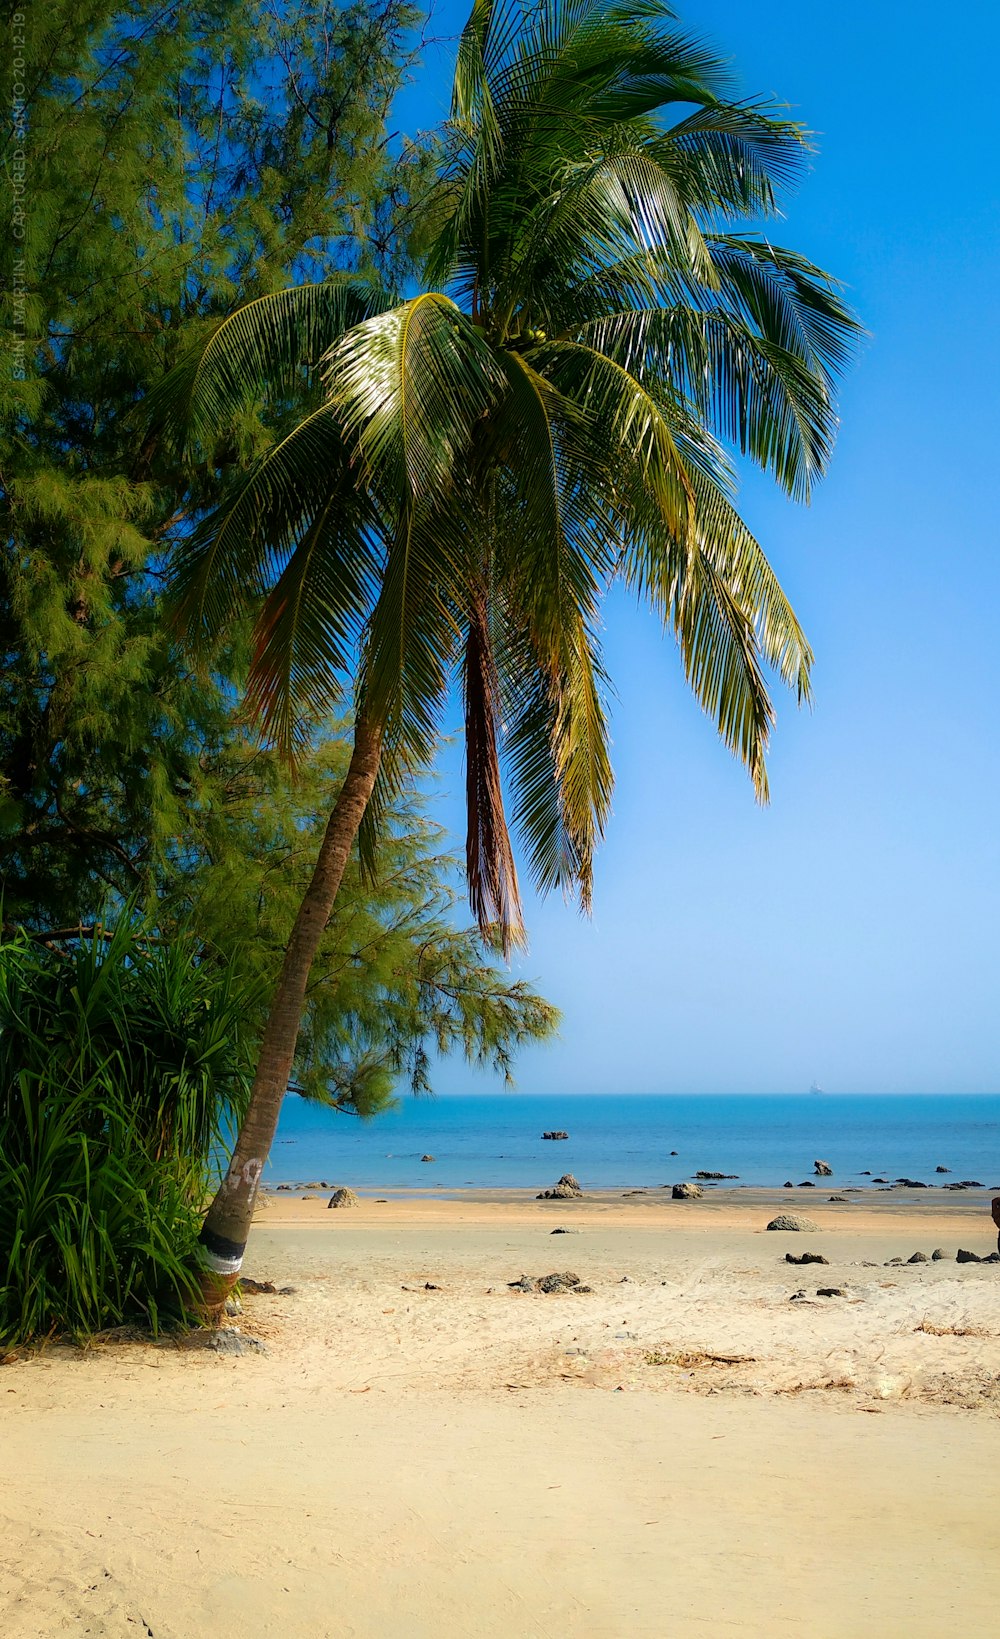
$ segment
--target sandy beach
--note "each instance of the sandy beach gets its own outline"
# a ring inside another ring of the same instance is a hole
[[[1000,1600],[1000,1266],[954,1261],[959,1246],[984,1256],[996,1247],[983,1192],[864,1195],[842,1205],[791,1193],[725,1190],[685,1204],[652,1192],[540,1203],[525,1195],[394,1198],[329,1212],[325,1196],[268,1197],[260,1210],[244,1273],[294,1291],[250,1294],[231,1326],[245,1353],[115,1340],[83,1351],[56,1346],[0,1369],[0,1628],[6,1639],[39,1639],[65,1633],[182,1639],[249,1634],[363,1639],[562,1634],[599,1639],[686,1632],[763,1639],[916,1639],[942,1631],[992,1633]],[[508,1283],[560,1271],[573,1272],[590,1291],[520,1292]],[[815,1234],[765,1232],[775,1210],[804,1211],[821,1226]],[[938,1247],[948,1255],[936,1262],[891,1264]],[[829,1262],[793,1267],[784,1257],[809,1251]]]

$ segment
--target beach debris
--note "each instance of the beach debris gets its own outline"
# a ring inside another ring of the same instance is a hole
[[[517,1280],[508,1283],[508,1289],[522,1292],[551,1294],[572,1291],[588,1291],[592,1289],[583,1285],[579,1276],[569,1271],[551,1273],[545,1276],[532,1278],[524,1274]]]
[[[328,1200],[328,1208],[357,1207],[360,1203],[359,1198],[354,1191],[347,1187],[338,1187]]]
[[[580,1229],[576,1228],[571,1228],[560,1226],[549,1231],[553,1235],[558,1235],[571,1234],[576,1235],[581,1233]]]
[[[946,1174],[950,1173],[951,1169],[945,1166],[939,1165],[935,1169],[936,1173],[942,1174]]]
[[[765,1226],[768,1231],[819,1232],[819,1227],[812,1219],[796,1214],[780,1213]]]
[[[847,1289],[835,1287],[818,1288],[816,1295],[820,1297],[837,1298],[845,1298],[849,1295]]]
[[[809,1252],[798,1255],[788,1252],[784,1255],[784,1259],[788,1264],[801,1265],[817,1264],[822,1265],[828,1265],[829,1260],[821,1254]]]
[[[738,1179],[739,1175],[722,1173],[717,1171],[711,1171],[699,1170],[694,1175],[696,1179],[706,1181],[718,1181],[734,1179]]]
[[[431,1163],[436,1161],[436,1156],[425,1152],[420,1158],[422,1163]]]
[[[931,1261],[941,1261],[947,1259],[949,1255],[945,1249],[939,1247],[934,1250],[931,1255]]]
[[[930,1260],[926,1254],[921,1251],[916,1251],[906,1260],[910,1264],[926,1263]]]
[[[568,1140],[569,1136],[568,1132],[563,1130],[551,1130],[549,1131],[544,1131],[541,1136],[543,1140],[554,1141]]]
[[[209,1333],[207,1347],[218,1354],[230,1356],[242,1356],[249,1353],[267,1354],[266,1344],[258,1338],[241,1333],[234,1328],[224,1328]]]
[[[271,1280],[258,1281],[246,1276],[241,1276],[239,1282],[241,1292],[245,1294],[275,1294],[277,1289]]]
[[[813,1162],[815,1175],[826,1177],[832,1176],[832,1169],[828,1162],[818,1159]]]
[[[680,1200],[701,1198],[704,1192],[700,1185],[690,1182],[683,1182],[672,1185],[672,1198]]]
[[[651,1366],[671,1366],[689,1370],[705,1366],[730,1366],[755,1363],[757,1357],[749,1356],[720,1354],[698,1350],[667,1350],[655,1349],[646,1351],[644,1358],[644,1363]]]

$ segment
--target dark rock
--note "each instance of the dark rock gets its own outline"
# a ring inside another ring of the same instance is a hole
[[[894,1181],[897,1186],[913,1189],[925,1189],[931,1187],[924,1182],[907,1178],[898,1178]]]
[[[688,1182],[683,1182],[672,1185],[672,1198],[679,1200],[701,1198],[704,1192],[699,1184]]]
[[[528,1293],[536,1291],[536,1282],[523,1274],[518,1280],[508,1283],[508,1288],[513,1291],[519,1291]]]
[[[795,1214],[782,1213],[778,1215],[766,1225],[767,1230],[773,1231],[818,1232],[819,1226],[809,1218]]]
[[[537,1289],[542,1293],[549,1294],[563,1292],[580,1286],[581,1281],[579,1276],[571,1272],[565,1271],[552,1273],[540,1279],[537,1283]]]
[[[424,1290],[433,1291],[439,1291],[443,1289],[439,1285],[425,1281],[424,1286]]]
[[[811,1180],[802,1181],[798,1186],[800,1188],[814,1188],[816,1184]]]
[[[421,1162],[426,1163],[436,1162],[436,1157],[429,1153],[421,1155]]]
[[[895,1257],[886,1261],[884,1266],[887,1267],[902,1266],[904,1261],[901,1257]]]
[[[277,1289],[271,1280],[257,1281],[249,1277],[243,1276],[238,1283],[243,1293],[258,1294],[274,1294]]]
[[[277,1185],[277,1191],[282,1192],[290,1192],[293,1186],[286,1183]]]
[[[944,1166],[938,1165],[935,1169],[936,1173],[943,1174],[950,1173],[951,1169]]]
[[[551,1141],[566,1140],[569,1138],[568,1132],[561,1130],[552,1130],[541,1133],[542,1139]]]
[[[846,1298],[849,1292],[843,1288],[829,1287],[817,1289],[817,1296],[835,1298]]]
[[[884,1177],[873,1177],[873,1183],[880,1185],[887,1185],[889,1181]]]
[[[590,1293],[594,1290],[590,1285],[584,1284],[579,1284],[571,1289],[574,1295],[577,1294],[583,1294]]]
[[[831,1203],[850,1204],[844,1195],[832,1195],[827,1200]]]
[[[297,1294],[297,1287],[287,1285],[278,1289],[278,1295],[288,1296]]]
[[[672,1157],[676,1157],[678,1154],[677,1150],[673,1150],[669,1153]]]
[[[991,1253],[980,1260],[985,1263],[1000,1263],[1000,1249]]]
[[[830,1177],[833,1170],[827,1162],[818,1159],[814,1161],[814,1171],[817,1176]]]
[[[340,1187],[334,1191],[328,1202],[328,1208],[340,1208],[355,1207],[360,1204],[359,1199],[355,1192],[348,1187]]]
[[[699,1170],[694,1175],[696,1179],[706,1181],[718,1181],[734,1179],[738,1179],[739,1175],[731,1175],[716,1171],[711,1171]]]
[[[931,1253],[931,1261],[941,1261],[947,1258],[948,1255],[944,1248],[937,1248]]]
[[[795,1187],[792,1181],[788,1180],[784,1182],[783,1188],[788,1189],[792,1189]]]
[[[795,1265],[828,1265],[828,1260],[822,1254],[807,1252],[797,1256],[789,1252],[784,1255],[785,1262]]]
[[[967,1263],[978,1263],[984,1261],[981,1257],[973,1252],[965,1249],[959,1249],[956,1255],[956,1262],[964,1264]]]
[[[930,1261],[927,1255],[920,1251],[917,1251],[908,1258],[907,1263],[914,1264],[925,1263]]]
[[[871,1173],[870,1170],[864,1170],[858,1175],[863,1176],[871,1177]]]
[[[577,1228],[557,1227],[549,1232],[554,1235],[574,1234],[579,1234],[581,1231]]]
[[[982,1188],[984,1187],[980,1181],[974,1180],[962,1180],[960,1186],[963,1188]]]

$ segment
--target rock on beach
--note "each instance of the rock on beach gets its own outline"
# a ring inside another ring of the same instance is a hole
[[[328,1202],[328,1208],[357,1207],[360,1203],[359,1198],[353,1190],[348,1187],[340,1187],[335,1190]]]
[[[765,1226],[768,1231],[818,1232],[820,1226],[810,1219],[802,1215],[787,1213],[780,1213]]]

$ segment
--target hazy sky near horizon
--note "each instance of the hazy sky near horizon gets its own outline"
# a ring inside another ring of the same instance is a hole
[[[520,1091],[801,1092],[815,1079],[829,1092],[1000,1092],[998,1017],[1000,594],[996,485],[1000,403],[1000,215],[995,116],[1000,9],[985,0],[964,0],[950,9],[880,0],[817,7],[781,1],[696,0],[678,8],[682,26],[710,37],[733,62],[747,95],[775,95],[819,135],[814,166],[771,234],[838,275],[871,334],[841,393],[842,432],[831,472],[808,509],[789,504],[761,477],[747,476],[742,508],[779,572],[816,650],[814,711],[801,712],[780,692],[770,768],[773,801],[765,811],[687,692],[672,641],[621,596],[607,606],[606,655],[617,692],[613,713],[615,812],[597,863],[594,917],[588,923],[558,898],[526,898],[531,948],[515,965],[564,1011],[560,1040],[521,1055],[516,1072]],[[447,109],[452,50],[442,45],[399,103],[400,124],[430,126]],[[433,812],[457,834],[462,823],[460,758],[446,756]],[[450,1063],[435,1078],[440,1091],[491,1090],[497,1084]],[[431,21],[436,36],[452,35],[465,19],[465,0],[444,0]]]

